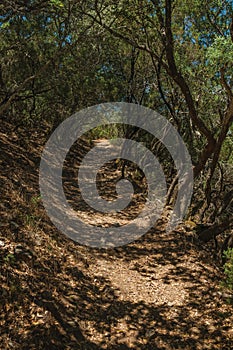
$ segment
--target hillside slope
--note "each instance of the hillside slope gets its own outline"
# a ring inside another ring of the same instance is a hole
[[[0,320],[0,349],[38,350],[67,349],[202,349],[233,349],[233,320],[232,307],[223,299],[220,287],[222,276],[221,272],[214,264],[208,251],[188,238],[188,234],[181,228],[168,236],[165,232],[165,219],[159,221],[159,225],[138,241],[119,248],[104,250],[93,249],[76,244],[58,231],[49,220],[41,203],[38,182],[38,171],[41,153],[50,127],[30,130],[18,129],[14,131],[14,126],[2,120],[0,138],[1,157],[0,170],[0,183],[1,187],[0,280],[1,289],[0,302],[1,309]]]

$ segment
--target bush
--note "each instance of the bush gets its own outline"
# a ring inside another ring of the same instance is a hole
[[[225,280],[226,285],[229,289],[233,290],[233,248],[229,248],[228,250],[224,251],[224,257],[226,258],[226,262],[224,265],[224,272],[226,276],[226,282]]]

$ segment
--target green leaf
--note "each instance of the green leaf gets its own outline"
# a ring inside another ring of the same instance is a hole
[[[64,6],[63,2],[59,0],[51,0],[49,1],[50,5],[51,5],[58,8],[63,8]]]

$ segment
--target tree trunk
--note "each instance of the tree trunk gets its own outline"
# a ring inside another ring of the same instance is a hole
[[[206,243],[213,239],[217,236],[225,231],[231,227],[233,223],[232,220],[228,219],[223,222],[219,224],[216,224],[212,226],[205,229],[199,233],[198,232],[199,239]]]

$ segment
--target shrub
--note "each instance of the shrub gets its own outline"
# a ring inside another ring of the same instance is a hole
[[[226,258],[226,262],[224,265],[224,272],[226,276],[226,282],[225,280],[226,285],[229,289],[233,290],[233,248],[228,248],[228,250],[224,251],[224,257]]]

